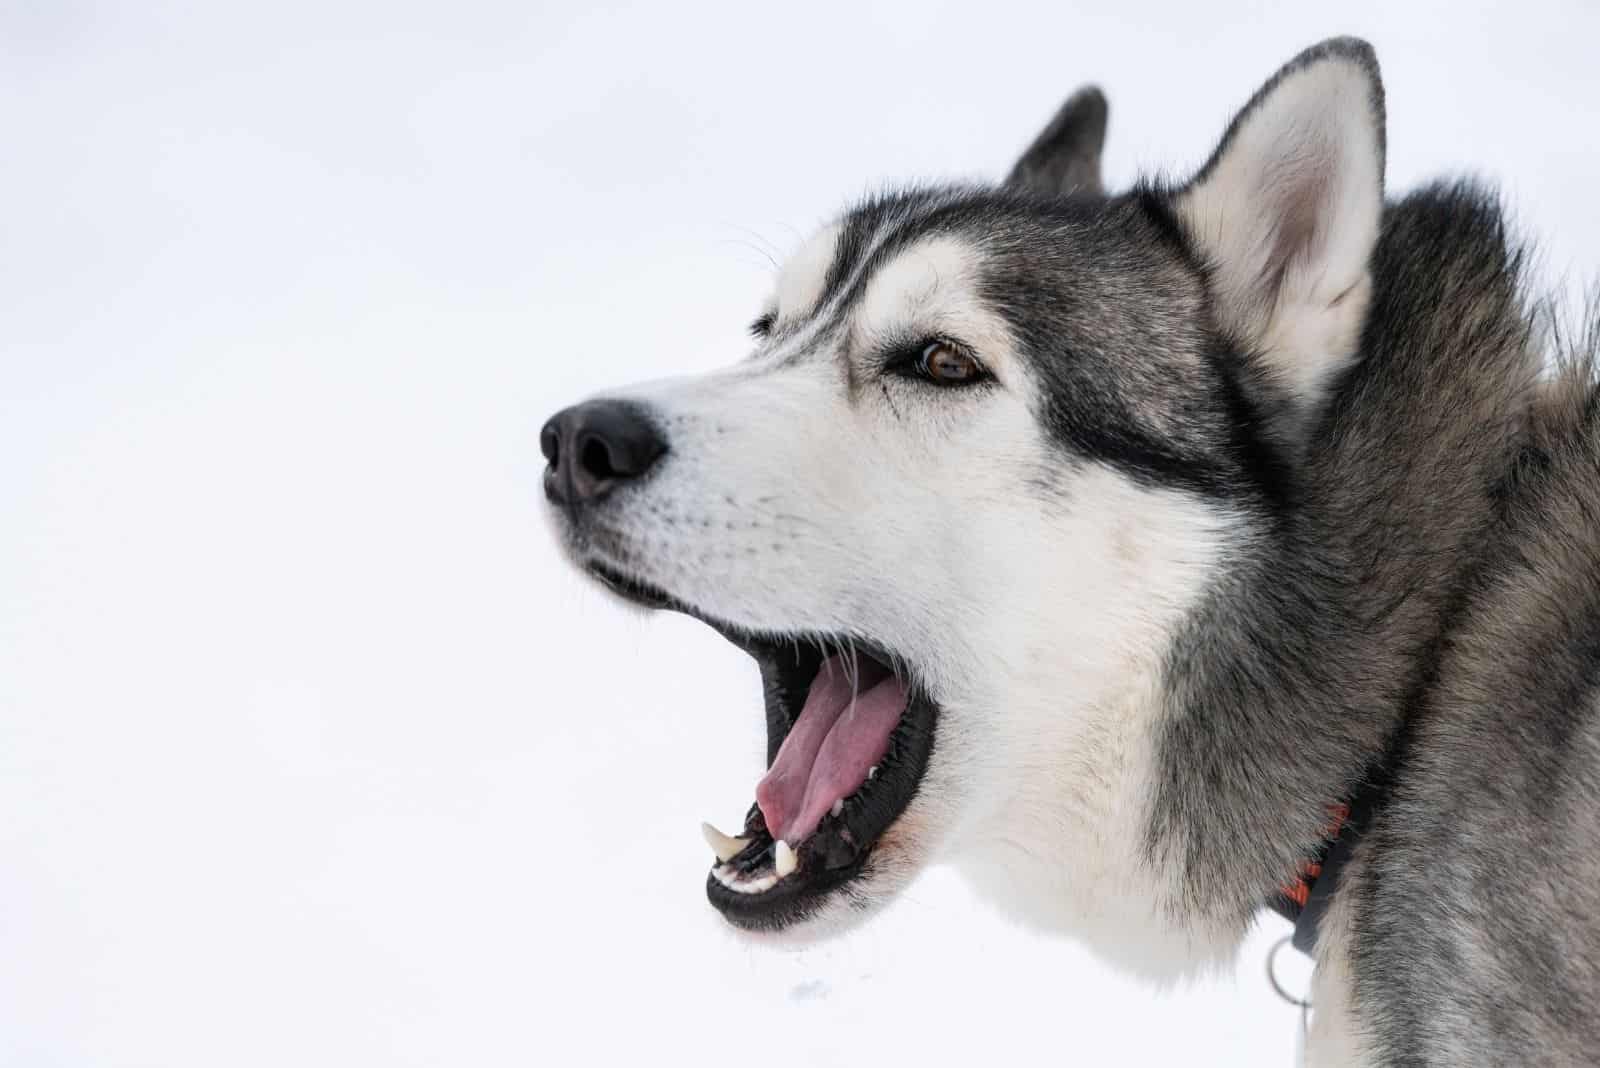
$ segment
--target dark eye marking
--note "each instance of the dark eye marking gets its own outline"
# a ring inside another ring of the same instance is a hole
[[[935,338],[906,347],[889,358],[884,367],[885,372],[946,388],[962,388],[990,381],[992,377],[980,361],[963,346],[951,340]]]
[[[765,312],[749,324],[748,330],[753,337],[760,339],[766,338],[770,335],[776,320],[776,312]]]

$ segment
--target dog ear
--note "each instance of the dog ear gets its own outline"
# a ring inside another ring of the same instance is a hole
[[[1095,86],[1083,86],[1072,94],[1013,167],[1005,182],[1007,186],[1054,195],[1073,193],[1097,195],[1103,192],[1100,160],[1106,132],[1108,105],[1104,94]]]
[[[1366,42],[1340,37],[1304,51],[1272,77],[1234,118],[1209,162],[1172,200],[1178,215],[1208,267],[1210,285],[1221,324],[1264,360],[1263,370],[1303,419],[1337,373],[1354,360],[1370,292],[1369,260],[1377,240],[1383,203],[1385,124],[1383,90],[1375,54]]]

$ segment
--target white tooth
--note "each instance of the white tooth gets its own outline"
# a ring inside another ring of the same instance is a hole
[[[776,875],[768,874],[752,881],[735,883],[730,888],[740,893],[751,894],[761,893],[771,888],[778,880]]]
[[[749,845],[749,839],[729,837],[707,822],[702,822],[701,829],[705,840],[720,862],[726,862],[744,850]]]
[[[830,810],[832,816],[837,817],[841,814],[844,806],[843,798],[835,800]]]
[[[878,772],[878,767],[875,765],[871,767],[870,766],[867,777],[869,780],[874,778]]]
[[[780,840],[776,843],[775,854],[775,870],[778,877],[782,878],[787,876],[796,870],[798,866],[798,858],[792,847],[785,841]]]

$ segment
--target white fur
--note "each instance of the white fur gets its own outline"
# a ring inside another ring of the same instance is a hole
[[[988,593],[996,613],[976,657],[991,665],[973,698],[972,730],[955,737],[956,746],[982,755],[987,787],[962,820],[949,851],[973,884],[1017,918],[1079,938],[1103,958],[1146,978],[1165,981],[1227,962],[1236,937],[1185,922],[1179,869],[1150,866],[1143,849],[1154,776],[1153,743],[1161,717],[1160,664],[1174,631],[1216,573],[1222,551],[1249,535],[1243,518],[1179,493],[1144,488],[1101,466],[1086,466],[1071,480],[1072,510],[1044,521],[999,509],[992,513],[992,542],[1019,565]]]
[[[780,329],[749,362],[718,374],[639,387],[625,395],[645,401],[672,443],[667,461],[631,491],[630,506],[587,530],[585,552],[663,588],[708,615],[760,633],[824,632],[869,638],[901,659],[940,705],[937,741],[916,797],[875,846],[861,880],[779,939],[807,941],[859,921],[937,858],[955,862],[981,892],[1027,923],[1074,934],[1104,957],[1140,975],[1165,981],[1228,962],[1239,934],[1206,927],[1186,902],[1180,866],[1152,867],[1143,849],[1156,782],[1164,654],[1229,554],[1247,548],[1256,521],[1213,500],[1139,484],[1108,466],[1068,457],[1035,420],[1041,400],[1003,320],[978,293],[982,249],[954,236],[927,238],[880,265],[842,323],[843,301],[885,238],[878,234],[833,302],[821,302],[841,230],[831,226],[812,238],[781,272],[773,305]],[[1370,286],[1366,271],[1381,212],[1382,153],[1368,73],[1349,57],[1333,53],[1289,73],[1242,119],[1208,170],[1176,200],[1179,213],[1208,259],[1223,322],[1259,352],[1287,396],[1307,411],[1352,357]],[[1363,1065],[1337,906],[1317,982],[1312,1064],[1322,1068]],[[884,348],[936,335],[965,343],[998,380],[985,388],[952,391],[877,372]]]
[[[961,342],[983,357],[985,367],[1004,381],[1011,375],[1010,359],[1013,343],[1002,320],[980,300],[975,288],[978,256],[968,243],[953,237],[933,237],[919,242],[899,254],[873,274],[853,319],[857,340],[863,347],[901,342],[908,338],[944,336]]]
[[[1311,993],[1313,1011],[1306,1049],[1305,1068],[1371,1068],[1374,1064],[1355,1010],[1352,985],[1353,977],[1348,956],[1351,904],[1346,896],[1335,895],[1319,927],[1316,968]],[[1351,864],[1343,876],[1348,884],[1356,879],[1357,862]]]
[[[788,322],[800,319],[813,312],[823,290],[828,270],[834,259],[841,230],[837,223],[824,228],[807,241],[786,263],[779,274],[774,310],[779,322]]]
[[[711,615],[755,630],[847,632],[868,636],[904,659],[942,706],[938,741],[917,798],[877,845],[858,895],[880,903],[937,856],[955,861],[984,893],[1034,924],[1075,933],[1104,955],[1143,975],[1168,978],[1228,958],[1230,938],[1185,926],[1176,871],[1151,869],[1141,853],[1163,651],[1231,545],[1250,534],[1243,518],[1192,495],[1144,487],[1098,463],[1071,464],[1032,417],[1035,399],[999,317],[985,310],[973,286],[982,254],[955,238],[938,238],[910,247],[877,272],[845,331],[828,331],[834,348],[755,361],[716,375],[644,387],[631,393],[667,421],[674,457],[642,488],[621,531],[634,569]],[[957,336],[1002,377],[998,388],[944,394],[925,384],[892,382],[851,396],[840,363],[867,360],[877,339],[932,334]],[[860,915],[839,901],[789,937],[812,938]],[[1059,471],[1059,494],[1041,501],[1038,478]]]
[[[1353,60],[1334,54],[1287,74],[1257,107],[1246,114],[1209,168],[1178,200],[1179,212],[1213,266],[1213,282],[1226,325],[1258,349],[1280,385],[1303,409],[1317,403],[1330,379],[1353,360],[1370,291],[1367,263],[1376,240],[1382,207],[1382,134],[1371,101],[1372,77]]]

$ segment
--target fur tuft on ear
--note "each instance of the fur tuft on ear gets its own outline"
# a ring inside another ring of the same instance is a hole
[[[1100,162],[1107,126],[1108,106],[1105,96],[1096,86],[1084,86],[1072,94],[1017,162],[1006,179],[1006,185],[1052,195],[1078,194],[1099,195],[1103,191]]]
[[[1175,210],[1208,266],[1213,299],[1221,325],[1249,346],[1264,361],[1263,374],[1284,394],[1291,437],[1317,407],[1333,377],[1354,361],[1370,292],[1368,263],[1377,239],[1383,205],[1385,127],[1383,91],[1374,50],[1363,41],[1339,37],[1304,51],[1272,77],[1235,117],[1210,160],[1191,183],[1174,196]]]

